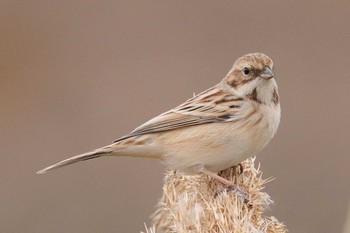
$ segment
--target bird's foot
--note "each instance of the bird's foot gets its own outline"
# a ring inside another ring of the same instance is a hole
[[[225,191],[228,192],[233,191],[236,195],[242,199],[245,204],[247,204],[249,202],[248,195],[238,186],[234,184],[231,184],[225,188],[217,190],[214,195],[215,198],[223,192]]]
[[[202,165],[198,165],[193,168],[198,172],[203,173],[215,179],[220,182],[226,186],[226,188],[218,190],[216,192],[214,195],[214,197],[216,197],[224,191],[233,191],[245,202],[243,203],[248,203],[249,199],[248,201],[247,195],[244,191],[231,181],[228,180],[224,178],[219,175],[212,172],[208,170],[203,166]]]

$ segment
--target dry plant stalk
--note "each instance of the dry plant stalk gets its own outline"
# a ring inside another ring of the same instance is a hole
[[[274,217],[268,217],[262,216],[263,212],[272,202],[269,195],[262,190],[267,182],[271,181],[271,179],[262,179],[262,173],[259,168],[254,167],[254,157],[243,162],[241,167],[231,168],[221,172],[221,176],[236,183],[248,194],[249,204],[244,204],[242,199],[238,197],[234,192],[226,192],[222,184],[205,175],[189,176],[185,176],[172,171],[166,173],[163,189],[163,195],[154,214],[152,215],[153,227],[145,231],[149,233],[171,233],[175,232],[180,233],[184,232],[199,233],[211,232],[212,233],[225,233],[231,232],[236,233],[259,232],[274,232],[278,233],[287,232],[286,226]],[[220,194],[215,197],[215,193],[219,190],[224,190]],[[239,171],[243,168],[243,172]]]

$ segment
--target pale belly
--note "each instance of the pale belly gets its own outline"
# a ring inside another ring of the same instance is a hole
[[[267,134],[266,129],[261,129],[257,128],[247,131],[246,127],[239,127],[245,130],[240,130],[237,126],[229,123],[214,123],[215,126],[210,124],[187,128],[171,132],[165,133],[159,138],[165,152],[162,158],[165,163],[169,168],[179,170],[185,173],[191,174],[195,173],[193,167],[197,165],[202,165],[209,170],[213,172],[218,172],[238,164],[249,157],[254,155],[265,147],[272,137]]]

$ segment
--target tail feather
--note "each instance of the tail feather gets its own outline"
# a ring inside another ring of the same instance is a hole
[[[37,174],[42,174],[47,172],[48,171],[66,166],[72,164],[82,161],[84,161],[100,157],[104,155],[110,154],[113,152],[110,150],[106,150],[106,148],[102,148],[93,151],[78,155],[64,160],[45,168],[37,172]]]

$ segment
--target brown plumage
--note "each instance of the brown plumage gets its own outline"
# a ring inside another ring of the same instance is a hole
[[[130,133],[118,139],[114,143],[96,150],[61,161],[38,172],[41,173],[70,164],[103,156],[124,156],[145,157],[162,159],[168,167],[190,174],[200,172],[207,174],[228,185],[233,185],[228,181],[223,180],[214,173],[237,164],[263,149],[274,135],[278,127],[280,119],[280,107],[277,87],[274,77],[272,60],[267,56],[261,53],[252,53],[244,56],[235,61],[233,67],[222,81],[213,87],[193,97],[182,104],[150,120],[137,128]]]

